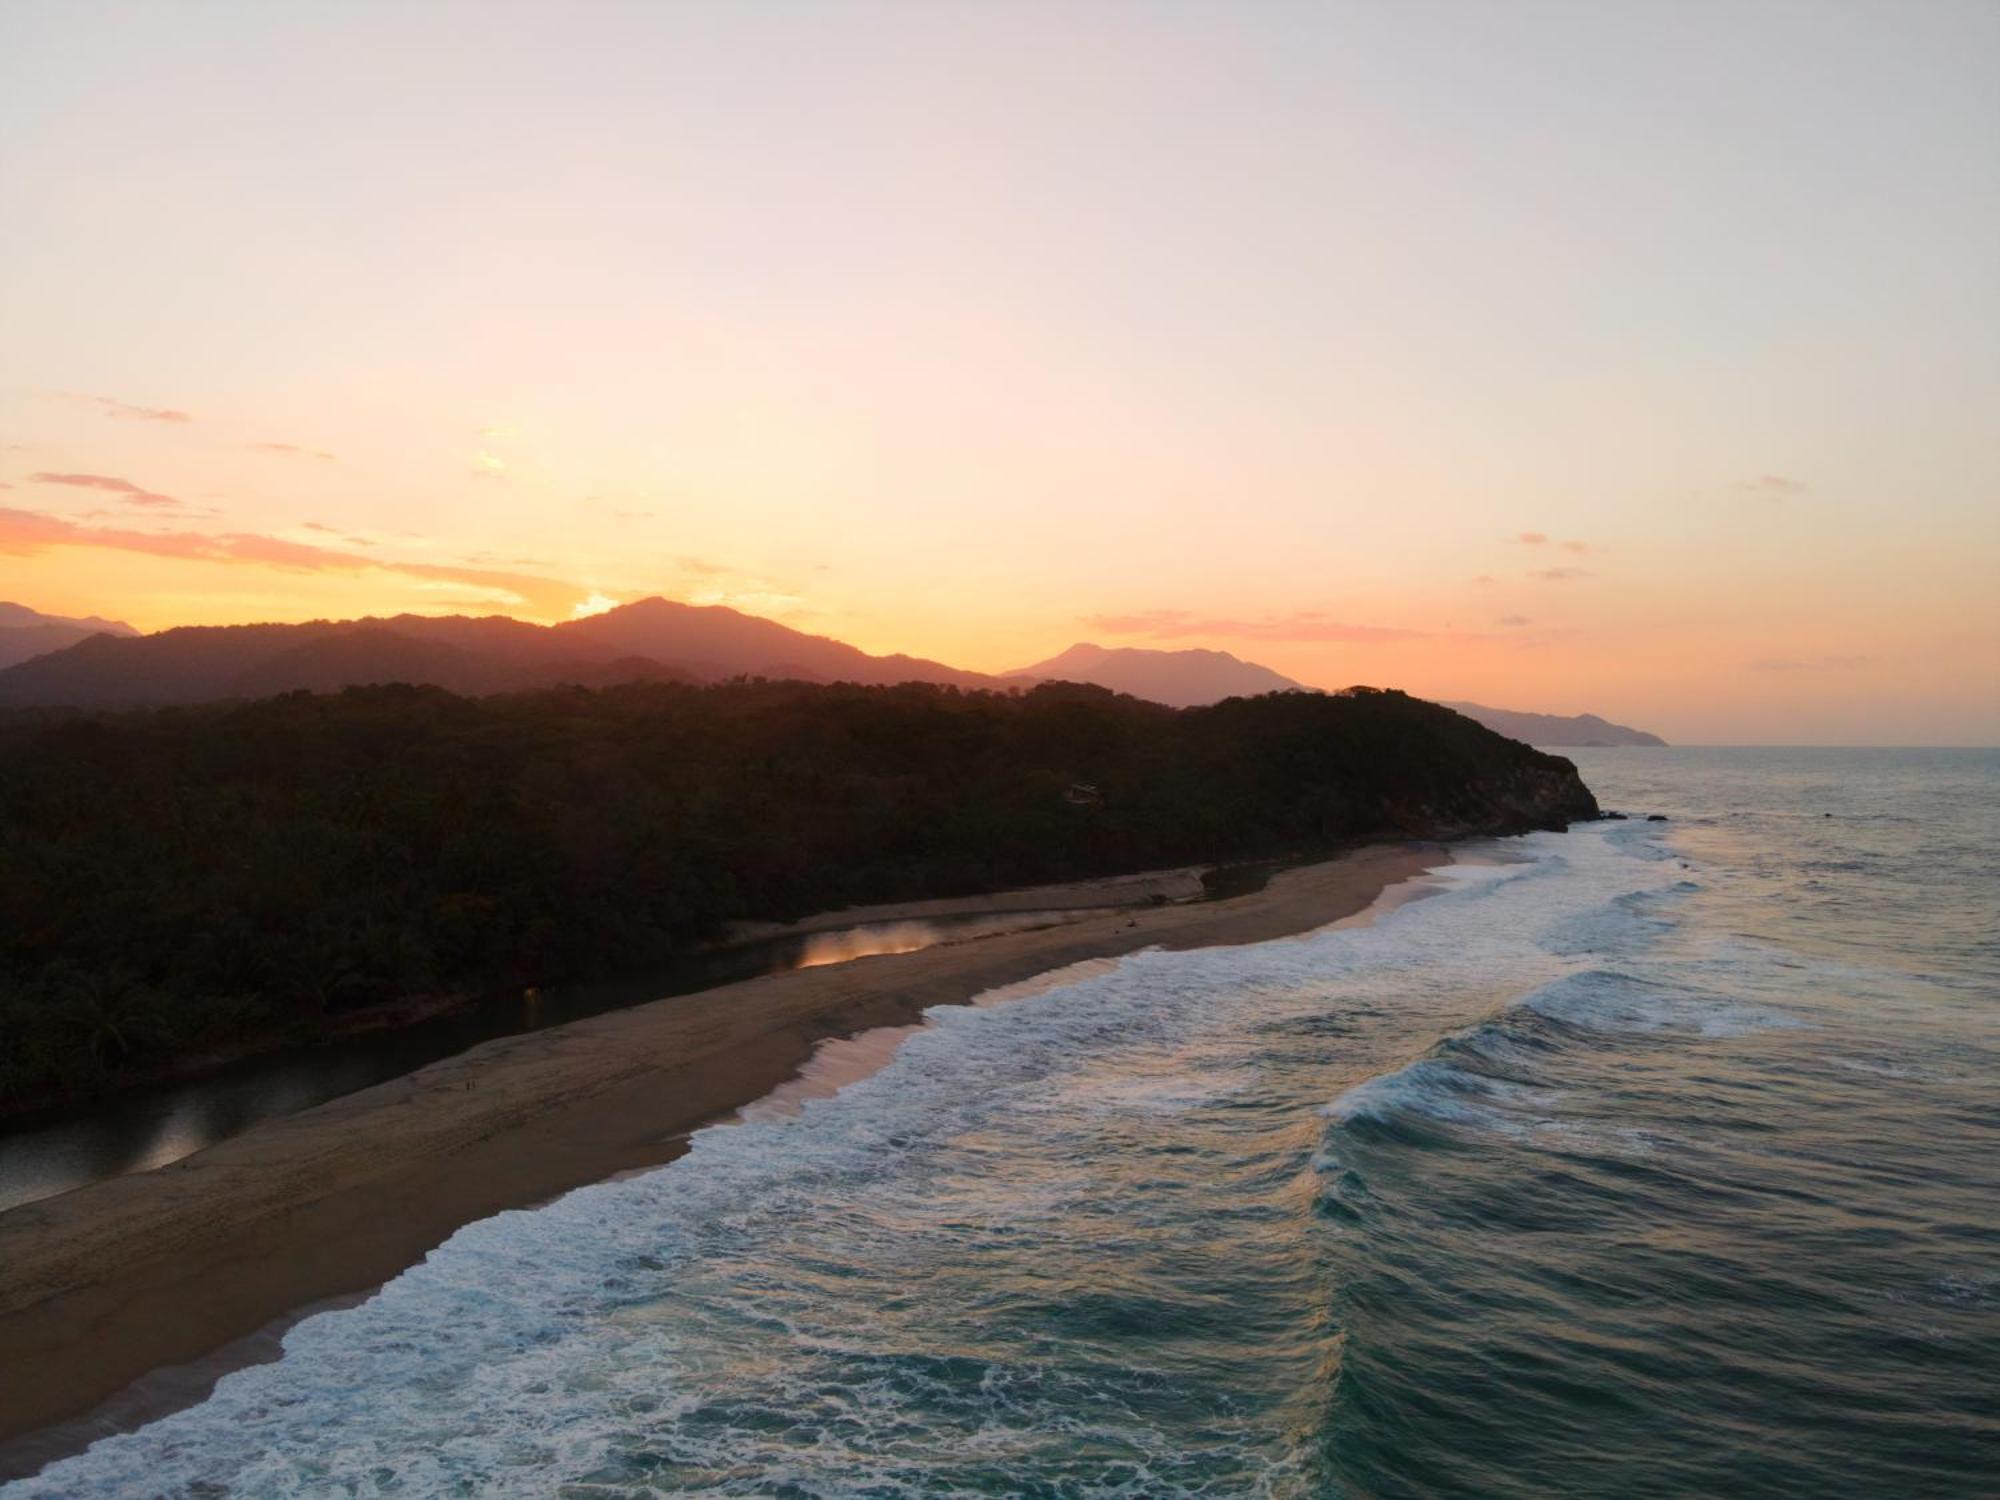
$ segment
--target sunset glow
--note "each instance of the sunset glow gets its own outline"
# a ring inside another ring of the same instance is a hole
[[[2000,10],[1986,3],[1840,6],[657,6],[19,5],[0,21],[0,302],[0,599],[140,627],[455,611],[558,622],[652,594],[738,608],[863,647],[1003,672],[1073,643],[1224,648],[1316,686],[1363,682],[1535,711],[1596,712],[1690,742],[2000,742],[2000,425],[1994,421],[2000,254]]]

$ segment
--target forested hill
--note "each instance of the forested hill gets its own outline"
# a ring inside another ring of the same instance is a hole
[[[643,968],[742,919],[784,919],[849,904],[947,895],[1194,862],[1312,852],[1369,836],[1516,832],[1595,815],[1595,803],[1568,761],[1502,738],[1464,717],[1399,693],[1281,694],[1180,711],[1066,683],[1009,695],[916,684],[887,687],[749,681],[710,686],[652,683],[475,698],[408,686],[291,694],[257,702],[0,723],[0,1105],[90,1089],[198,1050],[279,1044],[317,1034],[359,1010],[416,996],[484,993]]]

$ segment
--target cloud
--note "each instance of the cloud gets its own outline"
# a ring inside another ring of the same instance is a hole
[[[249,450],[287,456],[306,458],[317,461],[330,462],[338,461],[333,453],[286,442],[259,442],[247,445]]]
[[[572,607],[572,618],[583,618],[604,613],[619,606],[619,601],[594,589],[589,596]]]
[[[1768,473],[1738,483],[1737,488],[1764,495],[1769,498],[1777,498],[1806,493],[1811,489],[1805,482],[1782,475]]]
[[[1548,583],[1565,582],[1588,578],[1594,576],[1587,570],[1575,567],[1564,566],[1532,571],[1529,576],[1538,581]]]
[[[1342,642],[1372,644],[1420,638],[1425,632],[1406,629],[1339,623],[1314,610],[1258,619],[1208,617],[1171,609],[1120,615],[1085,616],[1082,623],[1094,631],[1112,635],[1141,636],[1157,639],[1180,639],[1198,636],[1294,642]]]
[[[95,490],[118,494],[131,504],[152,507],[178,507],[181,503],[173,497],[148,490],[128,480],[119,477],[79,473],[38,472],[29,476],[30,482]]]
[[[352,574],[382,572],[479,591],[492,590],[495,601],[525,606],[542,615],[563,614],[581,592],[575,585],[544,577],[445,564],[397,561],[259,534],[202,532],[183,530],[145,531],[85,525],[47,513],[0,508],[0,555],[32,555],[53,547],[96,548],[215,563],[266,566],[295,571]]]
[[[1516,614],[1502,617],[1497,622],[1498,626],[1513,628],[1529,626],[1533,623],[1531,618]]]
[[[107,416],[113,419],[151,421],[185,425],[194,421],[192,414],[178,409],[145,407],[102,396],[62,393],[62,399],[98,407]]]
[[[1515,544],[1536,547],[1554,545],[1565,551],[1580,555],[1588,554],[1592,549],[1588,543],[1573,539],[1556,542],[1546,533],[1523,531],[1517,534],[1512,540]]]
[[[491,478],[503,477],[507,468],[506,463],[498,457],[484,450],[480,450],[475,455],[473,462],[473,471],[476,477]]]
[[[1747,663],[1751,670],[1774,673],[1837,671],[1855,670],[1871,661],[1866,655],[1825,655],[1811,658],[1765,658]]]

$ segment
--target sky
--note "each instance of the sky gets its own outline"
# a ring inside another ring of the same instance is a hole
[[[1480,3],[781,3],[132,3],[8,0],[0,32],[0,599],[139,626],[462,611],[551,621],[650,594],[741,608],[862,646],[1005,671],[1082,641],[1229,650],[1321,687],[1365,683],[1531,711],[1594,712],[1693,743],[2000,744],[2000,6],[1983,0]]]

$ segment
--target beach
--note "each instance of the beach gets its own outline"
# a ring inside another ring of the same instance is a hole
[[[678,1156],[689,1132],[758,1100],[799,1072],[821,1041],[916,1022],[929,1006],[954,1004],[1064,966],[1154,947],[1184,949],[1260,942],[1313,929],[1365,909],[1388,887],[1444,860],[1440,845],[1377,844],[1275,875],[1263,890],[1221,901],[1119,908],[1043,927],[767,976],[492,1042],[392,1081],[264,1125],[169,1167],[106,1181],[0,1215],[0,1345],[0,1442],[83,1416],[149,1372],[199,1360],[310,1304],[366,1292],[419,1260],[464,1224]],[[1153,884],[1109,881],[1117,895],[1051,901],[1048,890],[991,897],[990,910],[1051,909],[1166,894]],[[871,908],[871,921],[924,912]],[[1188,872],[1168,872],[1176,891]]]

